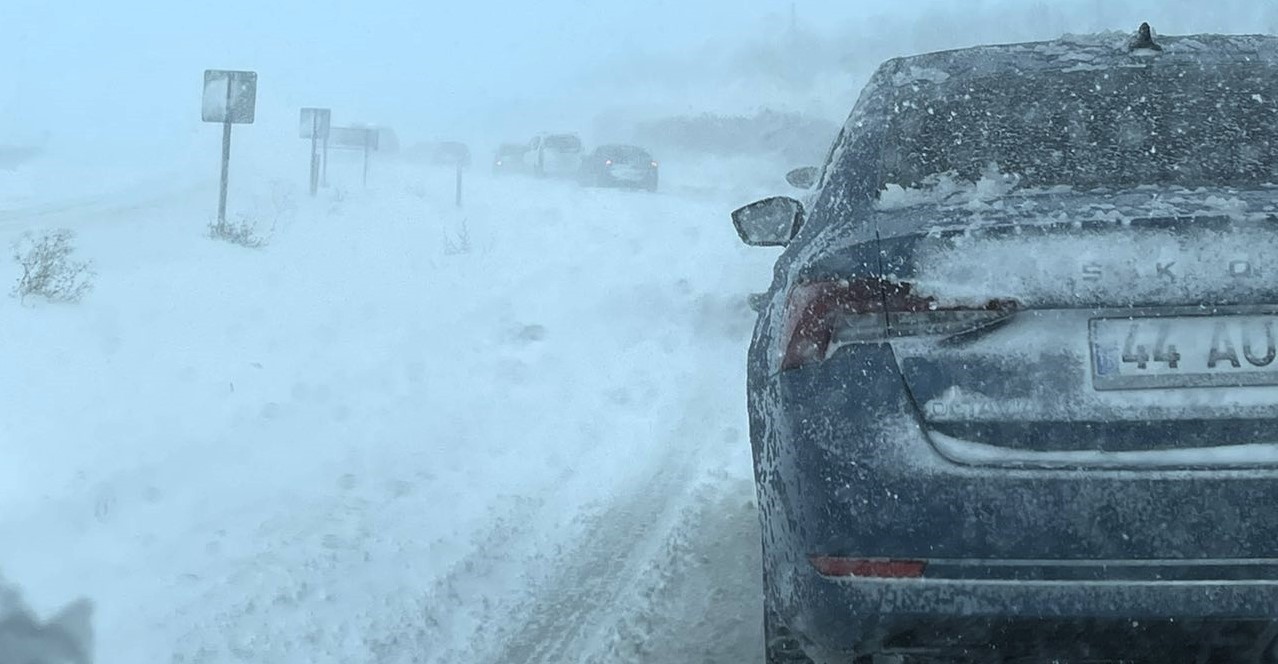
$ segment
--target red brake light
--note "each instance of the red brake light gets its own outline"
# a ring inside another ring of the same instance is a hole
[[[1013,315],[1019,306],[1012,300],[992,299],[974,306],[963,304],[941,306],[933,296],[921,296],[913,291],[913,284],[893,282],[877,278],[863,278],[847,280],[808,282],[795,286],[787,297],[782,339],[784,351],[781,368],[787,370],[825,360],[831,352],[841,346],[856,343],[880,343],[892,338],[907,336],[948,336],[980,328]]]
[[[805,282],[794,287],[786,300],[783,339],[785,350],[781,367],[786,370],[823,360],[832,341],[838,318],[854,315],[881,314],[883,304],[876,280]]]
[[[814,568],[823,576],[832,577],[897,578],[922,578],[927,562],[918,560],[886,559],[866,559],[823,556],[811,556],[809,559]]]

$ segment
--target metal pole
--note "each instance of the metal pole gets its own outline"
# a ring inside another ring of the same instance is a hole
[[[218,213],[218,219],[219,223],[225,223],[226,219],[226,215],[228,184],[230,151],[232,122],[228,121],[224,122],[222,145],[221,170]]]
[[[313,111],[312,115],[313,121],[311,143],[310,176],[310,194],[313,198],[317,195],[319,180],[319,166],[318,139],[318,113]]]
[[[459,159],[457,163],[456,174],[456,185],[455,200],[457,208],[462,206],[463,184],[463,165],[461,160]]]
[[[229,170],[229,166],[231,135],[231,116],[232,112],[231,103],[231,80],[228,75],[222,147],[221,170],[218,213],[218,222],[223,225],[226,220],[226,210]]]
[[[328,149],[329,141],[329,136],[326,134],[323,140],[323,151],[321,171],[321,186],[328,188],[327,173]]]
[[[363,185],[366,189],[368,181],[369,160],[370,154],[370,136],[366,129],[364,148],[363,181]]]

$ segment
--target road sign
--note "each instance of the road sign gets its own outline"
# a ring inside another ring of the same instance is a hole
[[[202,109],[202,119],[206,122],[215,122],[223,124],[223,129],[218,214],[218,223],[224,223],[226,218],[226,202],[228,189],[231,130],[233,124],[250,124],[254,122],[257,78],[256,72],[244,71],[206,70],[204,74]]]
[[[377,151],[379,132],[377,128],[369,127],[331,127],[330,132],[330,139],[333,147],[343,149],[371,150]]]
[[[256,72],[246,71],[206,70],[204,74],[204,88],[202,108],[202,119],[206,122],[241,124],[253,124],[255,117],[255,108],[257,77]]]
[[[330,137],[333,147],[341,149],[355,149],[362,150],[364,155],[363,168],[363,183],[367,187],[369,165],[371,152],[378,150],[380,131],[377,127],[360,127],[331,127],[330,132]]]
[[[299,126],[300,138],[307,139],[325,139],[329,137],[331,120],[331,110],[326,108],[301,108]]]

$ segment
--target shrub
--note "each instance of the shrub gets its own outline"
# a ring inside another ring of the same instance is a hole
[[[67,229],[57,229],[37,235],[27,232],[12,245],[12,256],[23,271],[12,291],[12,295],[24,301],[29,296],[40,296],[51,302],[75,302],[92,289],[94,273],[89,262],[72,259],[74,233]]]
[[[235,221],[217,220],[210,222],[208,229],[210,238],[227,242],[247,248],[259,248],[265,246],[269,243],[269,233],[265,235],[259,232],[256,221],[241,214]]]
[[[444,235],[444,251],[445,255],[459,255],[471,253],[473,247],[468,227],[467,221],[463,218],[455,234],[451,234],[446,231]]]

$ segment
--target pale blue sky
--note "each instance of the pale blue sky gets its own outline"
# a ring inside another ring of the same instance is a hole
[[[726,49],[738,38],[747,44],[769,27],[787,25],[791,0],[538,0],[534,1],[346,0],[0,0],[0,143],[50,133],[98,143],[175,141],[199,131],[198,98],[204,68],[246,68],[260,72],[259,119],[294,123],[298,106],[332,106],[337,121],[374,121],[400,126],[406,134],[470,130],[500,112],[512,116],[564,103],[565,94],[589,95],[585,81],[607,77],[610,65],[661,53],[669,61],[711,43]],[[1132,25],[1144,17],[1171,29],[1264,29],[1263,20],[1274,18],[1273,0],[1218,0],[1208,5],[1197,0],[1069,0],[1063,3],[1038,0],[795,0],[805,27],[826,33],[875,34],[871,15],[921,16],[925,11],[989,16],[989,29],[975,39],[1000,39],[1000,14],[1012,7],[1019,18],[1004,40]],[[937,45],[962,45],[965,38],[942,20],[919,19],[901,39],[903,51]],[[1052,9],[1051,23],[1030,26],[1040,13],[1034,8]]]
[[[788,12],[789,0],[749,0],[745,2],[546,0],[527,2],[400,0],[269,2],[258,0],[3,0],[0,5],[0,61],[8,71],[0,78],[0,136],[46,125],[59,132],[112,121],[132,128],[145,119],[171,129],[170,115],[189,111],[204,68],[245,68],[260,71],[260,101],[267,107],[327,104],[374,121],[383,113],[399,120],[413,113],[447,118],[490,99],[535,98],[586,68],[638,48],[661,49],[749,28],[771,11]],[[845,3],[820,1],[826,10]]]

